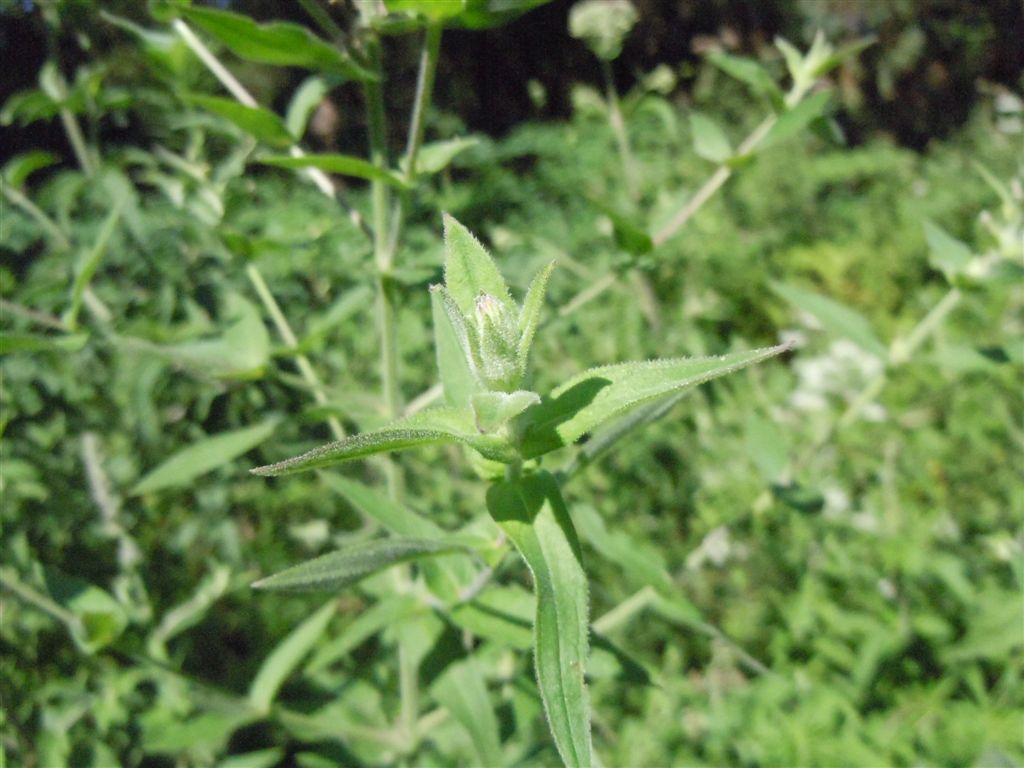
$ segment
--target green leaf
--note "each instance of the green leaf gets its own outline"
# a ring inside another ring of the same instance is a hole
[[[36,171],[50,166],[60,162],[60,158],[56,155],[47,151],[36,150],[17,155],[5,164],[0,174],[7,183],[14,187],[20,187],[29,176]]]
[[[263,108],[246,106],[231,99],[202,95],[188,95],[187,100],[203,109],[227,120],[243,131],[260,141],[277,148],[285,148],[294,144],[296,140],[276,114]]]
[[[514,458],[513,449],[503,438],[479,434],[474,426],[472,413],[469,409],[439,408],[421,412],[379,429],[353,436],[319,447],[300,456],[252,470],[254,474],[266,476],[283,475],[361,458],[375,454],[421,446],[459,442],[470,446],[486,457],[500,461],[508,461]]]
[[[337,611],[337,602],[332,599],[292,631],[265,659],[251,685],[248,695],[249,704],[258,712],[267,713],[281,686],[302,660],[314,647],[326,631],[328,624]]]
[[[171,487],[183,486],[196,478],[228,463],[251,450],[270,437],[278,423],[275,418],[255,426],[221,433],[192,444],[176,453],[141,478],[131,491],[132,495],[140,495]]]
[[[103,224],[91,249],[83,254],[76,265],[74,278],[71,290],[71,301],[69,309],[64,313],[63,320],[70,330],[77,330],[77,318],[84,300],[85,292],[97,270],[120,220],[123,208],[122,204],[117,204],[110,212]]]
[[[782,94],[778,86],[766,69],[757,62],[748,58],[736,56],[719,51],[715,51],[709,54],[708,59],[716,66],[730,76],[747,84],[756,92],[771,97],[774,103],[782,100]]]
[[[50,597],[73,616],[75,620],[68,623],[68,628],[77,646],[86,654],[92,654],[114,642],[123,632],[128,624],[128,618],[121,604],[106,591],[79,578],[61,573],[45,567],[43,574],[47,591]]]
[[[464,12],[467,7],[467,0],[386,0],[385,4],[389,12],[406,12],[413,13],[435,22],[447,20],[457,16]]]
[[[509,393],[497,391],[477,392],[472,397],[472,407],[478,429],[483,432],[494,432],[533,405],[540,403],[540,396],[535,392],[523,390],[519,390]]]
[[[416,170],[418,175],[432,175],[444,170],[461,153],[479,144],[480,138],[470,136],[424,144],[417,153]],[[408,165],[407,158],[403,157],[400,166],[404,173]]]
[[[453,21],[459,26],[470,29],[488,29],[503,25],[532,9],[548,3],[553,0],[467,0],[467,10]]]
[[[339,493],[364,516],[375,521],[388,531],[399,536],[429,539],[442,539],[445,531],[432,521],[414,512],[406,506],[397,503],[384,494],[362,483],[339,474],[332,473],[322,475],[328,486]]]
[[[431,292],[431,301],[437,364],[447,404],[454,407],[466,407],[472,395],[479,387],[478,381],[471,365],[464,321],[456,307],[452,312],[454,301],[442,286],[433,286]]]
[[[305,133],[311,114],[323,101],[326,95],[331,89],[331,85],[324,78],[317,76],[310,76],[298,87],[290,100],[285,119],[285,126],[289,133],[297,139],[301,138]]]
[[[534,596],[518,585],[504,586],[495,584],[488,587],[471,601],[454,606],[449,616],[455,624],[479,637],[503,646],[507,646],[525,651],[532,647],[532,623],[537,608]]]
[[[526,562],[533,577],[537,601],[535,624],[535,661],[538,683],[551,731],[560,755],[567,766],[592,766],[589,702],[584,678],[588,649],[588,591],[579,544],[556,482],[550,474],[542,472],[515,480],[495,484],[487,492],[487,504],[490,514],[506,533]]]
[[[714,163],[725,163],[733,154],[733,149],[723,130],[714,120],[700,113],[695,112],[690,114],[690,123],[695,154]]]
[[[767,483],[779,483],[789,463],[786,435],[775,422],[763,416],[753,414],[747,419],[746,430],[746,447],[748,455]]]
[[[854,57],[877,41],[877,36],[869,35],[838,48],[818,63],[811,73],[814,77],[821,77],[847,60]]]
[[[732,353],[719,357],[699,357],[624,363],[591,369],[572,378],[557,388],[538,405],[529,409],[520,417],[517,425],[521,435],[520,447],[524,457],[532,458],[571,444],[604,422],[637,406],[695,386],[774,356],[790,348],[786,345]]]
[[[27,352],[72,352],[83,348],[89,338],[88,334],[83,333],[54,336],[50,336],[38,334],[3,331],[0,335],[0,355]]]
[[[284,756],[283,749],[274,747],[230,756],[226,757],[216,764],[216,768],[273,768],[281,763]]]
[[[340,49],[317,37],[303,26],[288,22],[257,23],[245,16],[211,8],[196,6],[180,10],[182,14],[225,45],[235,54],[247,60],[265,64],[300,67],[359,80],[376,80],[376,75],[356,63]]]
[[[347,656],[351,651],[373,636],[415,614],[428,610],[418,597],[407,594],[390,594],[360,613],[335,636],[320,644],[313,653],[305,669],[308,674],[314,675]]]
[[[257,163],[292,169],[315,168],[330,173],[373,181],[379,181],[400,189],[407,189],[408,185],[398,174],[378,167],[367,161],[357,157],[340,154],[309,154],[297,157],[282,155],[264,156],[254,159]]]
[[[292,567],[256,582],[251,586],[255,589],[294,591],[335,591],[350,585],[369,575],[397,564],[424,557],[460,551],[465,548],[460,544],[430,539],[402,538],[393,537],[356,544],[321,556]]]
[[[511,298],[505,281],[491,257],[475,237],[461,224],[450,215],[444,214],[444,231],[446,256],[444,270],[446,287],[463,315],[470,316],[474,313],[476,298],[484,292],[504,303],[511,303]]]
[[[247,379],[256,378],[262,374],[270,359],[270,337],[257,309],[251,302],[236,294],[228,294],[224,302],[224,315],[231,323],[220,337],[205,339],[173,345],[155,345],[136,339],[123,339],[128,346],[138,344],[145,351],[158,355],[172,363],[189,369],[202,376],[223,379]]]
[[[505,763],[501,750],[499,726],[483,676],[474,657],[469,656],[448,665],[432,686],[432,693],[436,699],[468,733],[474,749],[477,764],[483,766],[499,766]]]
[[[653,240],[647,229],[635,222],[628,216],[598,198],[588,196],[589,202],[611,220],[616,245],[626,252],[634,256],[639,256],[650,252],[654,247]]]
[[[518,328],[520,335],[518,354],[520,368],[525,372],[528,365],[529,355],[535,333],[539,323],[540,315],[546,294],[548,281],[556,263],[552,261],[541,270],[533,279],[528,289],[522,305],[518,321]]]
[[[810,291],[777,283],[771,283],[771,289],[798,309],[811,315],[830,333],[849,339],[866,351],[884,360],[888,355],[888,350],[876,334],[868,320],[858,312],[832,299]]]
[[[925,221],[923,226],[930,253],[929,263],[934,268],[943,272],[947,280],[951,281],[965,270],[972,258],[972,251],[966,244],[951,235],[932,221]]]
[[[819,91],[800,101],[797,105],[781,114],[775,122],[760,144],[760,148],[764,149],[794,137],[802,131],[812,122],[823,115],[831,94],[827,91]]]

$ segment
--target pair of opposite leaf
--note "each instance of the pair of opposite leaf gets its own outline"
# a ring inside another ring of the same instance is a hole
[[[682,358],[624,363],[591,369],[568,380],[545,397],[523,388],[527,375],[528,358],[553,263],[544,267],[531,283],[521,307],[515,303],[501,274],[484,248],[464,226],[445,215],[445,285],[431,288],[437,359],[447,405],[402,418],[386,426],[325,445],[300,456],[252,470],[259,475],[282,475],[355,459],[373,454],[438,443],[464,443],[487,459],[507,464],[535,458],[574,442],[604,422],[631,409],[771,357],[789,348],[784,345],[733,353],[719,357]]]

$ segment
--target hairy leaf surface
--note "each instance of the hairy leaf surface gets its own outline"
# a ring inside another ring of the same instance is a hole
[[[536,457],[572,443],[607,420],[637,406],[692,387],[779,354],[789,348],[786,344],[714,357],[685,358],[624,363],[591,369],[572,378],[557,388],[538,405],[527,410],[518,420],[523,455],[528,458]]]
[[[556,482],[550,474],[543,472],[515,480],[494,484],[487,493],[488,510],[524,558],[533,576],[537,602],[535,622],[535,661],[539,687],[552,733],[560,755],[567,766],[588,766],[592,764],[589,700],[584,678],[588,647],[588,592],[579,543]]]

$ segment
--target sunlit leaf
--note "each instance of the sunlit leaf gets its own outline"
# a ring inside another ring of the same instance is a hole
[[[511,302],[507,284],[487,251],[467,229],[450,215],[444,214],[445,253],[445,286],[464,315],[472,315],[479,294],[485,293],[503,302]]]
[[[63,335],[47,335],[17,332],[3,331],[0,335],[0,355],[25,352],[67,352],[76,351],[84,347],[89,338],[88,334],[83,333]]]
[[[538,326],[547,288],[548,281],[555,266],[555,262],[550,262],[533,278],[525,296],[523,302],[518,320],[518,327],[520,334],[518,353],[520,366],[525,372],[527,365],[530,351],[535,333]]]
[[[314,111],[323,101],[332,86],[324,78],[317,76],[310,76],[296,90],[289,103],[284,122],[287,130],[293,137],[300,138],[305,133],[310,117]]]
[[[703,383],[782,353],[790,347],[782,345],[773,347],[733,353],[718,357],[684,358],[624,363],[591,369],[572,378],[557,388],[538,405],[527,410],[519,419],[517,425],[521,432],[521,449],[525,457],[535,457],[572,443],[604,422],[632,408]]]
[[[300,67],[360,80],[374,80],[373,73],[357,64],[339,48],[317,37],[303,26],[290,22],[274,22],[261,25],[244,15],[202,6],[194,6],[181,10],[182,15],[216,38],[241,58],[264,64]]]
[[[487,504],[490,514],[506,533],[526,562],[533,576],[537,605],[534,625],[535,641],[534,653],[538,683],[551,731],[560,755],[566,766],[591,766],[593,761],[591,742],[589,701],[584,677],[588,650],[588,587],[578,540],[556,482],[550,474],[544,472],[496,484],[488,490]]]
[[[483,676],[476,660],[472,655],[448,665],[432,687],[432,693],[437,700],[469,734],[478,765],[485,766],[498,766],[504,763],[501,748],[498,722]]]
[[[513,458],[512,449],[505,440],[496,436],[482,435],[475,429],[472,412],[468,409],[440,408],[421,412],[382,428],[353,436],[322,446],[297,457],[252,470],[255,474],[269,476],[283,475],[361,458],[374,454],[402,450],[418,446],[451,443],[462,443],[470,446],[485,456],[499,461]]]
[[[214,114],[227,120],[243,131],[260,141],[274,147],[281,148],[288,147],[295,143],[295,139],[282,121],[274,112],[258,107],[252,107],[241,104],[234,100],[220,97],[201,95],[189,95],[188,101]]]
[[[465,407],[469,404],[470,398],[480,385],[471,365],[464,321],[450,294],[442,286],[434,286],[431,291],[431,299],[436,359],[446,401],[452,407]]]

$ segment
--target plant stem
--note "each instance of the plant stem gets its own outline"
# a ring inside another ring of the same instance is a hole
[[[396,419],[401,413],[401,395],[399,385],[399,362],[396,309],[394,302],[394,286],[392,274],[394,254],[388,249],[386,240],[389,199],[388,186],[379,180],[372,180],[371,187],[373,246],[377,275],[376,321],[381,344],[380,372],[385,415],[389,419]],[[366,44],[372,68],[378,75],[378,81],[363,83],[366,100],[371,161],[379,168],[387,169],[386,121],[382,86],[383,70],[380,40],[372,36]],[[400,503],[403,494],[400,470],[396,461],[389,456],[384,464],[389,496]]]
[[[637,199],[638,193],[637,172],[624,119],[621,108],[617,90],[615,86],[610,62],[601,58],[601,66],[609,112],[609,122],[614,135],[622,164],[628,192],[631,199]]]
[[[258,104],[255,99],[247,90],[194,33],[188,25],[180,19],[176,19],[171,25],[190,49],[206,66],[222,85],[239,103],[251,108],[257,108]],[[330,178],[318,168],[307,168],[302,171],[324,195],[336,201],[346,212],[353,224],[370,237],[372,236],[360,212],[350,205]],[[294,145],[288,150],[293,157],[302,157],[306,154],[299,145]]]
[[[81,628],[81,622],[78,616],[69,611],[45,595],[23,582],[10,572],[0,572],[0,585],[7,589],[20,599],[52,617],[71,628],[77,630]]]
[[[431,100],[440,52],[440,47],[443,28],[441,24],[431,23],[426,28],[417,79],[417,85],[413,105],[404,159],[405,167],[403,177],[411,190],[417,177],[417,156],[422,145],[425,128],[425,116]],[[403,190],[397,198],[392,218],[388,247],[391,259],[396,252],[409,202],[410,190]]]
[[[66,250],[71,248],[70,240],[57,223],[29,198],[10,183],[5,182],[1,185],[3,193],[13,205],[17,206],[34,219],[56,244],[59,249]]]
[[[256,292],[272,320],[280,336],[293,353],[297,370],[310,388],[317,403],[322,406],[328,405],[328,399],[323,385],[306,355],[296,351],[298,340],[286,317],[273,296],[256,265],[251,264],[246,267],[246,273]],[[328,416],[327,422],[335,440],[344,439],[346,432],[336,416]]]
[[[64,332],[68,330],[66,325],[58,318],[49,314],[11,302],[5,299],[0,299],[0,312],[9,312],[13,315],[19,316],[44,327]]]
[[[652,238],[654,245],[658,247],[675,235],[732,175],[733,169],[724,162],[702,186],[697,192]],[[737,148],[736,156],[741,157],[754,151],[761,143],[778,120],[777,115],[773,114],[766,117],[746,138]],[[785,98],[785,106],[790,110],[799,103],[814,83],[796,85]]]
[[[78,163],[85,175],[91,177],[96,173],[96,166],[77,119],[69,109],[61,107],[59,112],[60,120],[74,152]]]

